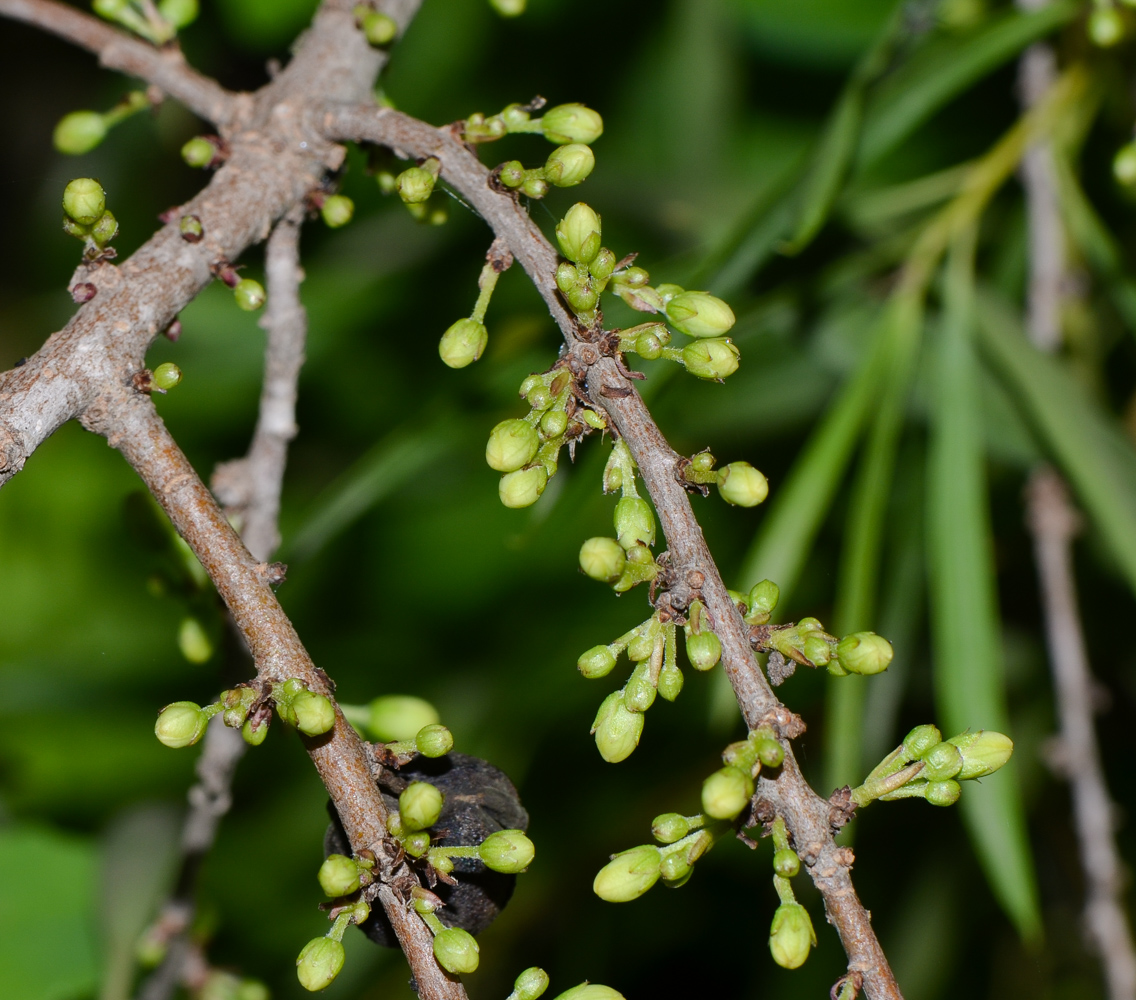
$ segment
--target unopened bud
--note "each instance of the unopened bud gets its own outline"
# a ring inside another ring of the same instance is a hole
[[[391,43],[397,35],[398,29],[397,23],[389,15],[373,10],[369,10],[360,17],[360,26],[368,43],[377,47],[385,46]]]
[[[758,759],[763,766],[771,768],[779,767],[783,763],[784,757],[784,748],[777,740],[768,737],[755,740],[754,745]]]
[[[420,204],[428,200],[433,191],[436,179],[435,175],[430,171],[421,167],[415,166],[408,169],[399,174],[396,180],[396,187],[400,197],[405,204]]]
[[[439,723],[440,717],[434,706],[424,699],[406,695],[387,695],[373,699],[368,706],[370,714],[368,725],[371,735],[376,739],[385,742],[414,739],[422,729]]]
[[[347,196],[335,194],[325,198],[320,210],[322,219],[329,228],[339,228],[350,222],[353,217],[355,208],[353,200]]]
[[[540,422],[540,433],[546,438],[552,439],[564,434],[568,425],[568,416],[564,410],[550,410],[543,415]]]
[[[949,780],[933,781],[927,783],[924,797],[929,804],[940,807],[949,807],[957,802],[961,793],[961,787],[957,781],[948,779]]]
[[[500,472],[512,472],[520,469],[532,461],[540,445],[539,433],[531,424],[521,419],[510,419],[499,422],[492,430],[487,443],[485,454],[487,465]]]
[[[545,197],[550,189],[549,183],[539,170],[527,170],[520,188],[521,193],[531,198],[539,200]]]
[[[266,738],[268,732],[270,715],[261,720],[247,719],[241,729],[241,733],[242,737],[247,744],[251,746],[258,746],[262,744]]]
[[[961,769],[955,777],[960,781],[983,777],[999,769],[1007,763],[1013,753],[1013,741],[1007,736],[998,732],[981,730],[973,733],[965,733],[951,738],[948,742],[959,749],[962,759]]]
[[[612,988],[602,985],[585,982],[557,996],[554,1000],[624,1000],[624,996]]]
[[[593,890],[597,896],[609,902],[626,902],[637,898],[649,890],[659,878],[662,857],[657,847],[644,845],[619,854],[599,871],[593,882]]]
[[[664,664],[660,672],[657,688],[658,694],[666,700],[673,702],[681,692],[684,684],[684,678],[681,670],[675,664]]]
[[[199,5],[198,0],[159,0],[158,7],[158,12],[161,17],[176,29],[180,29],[186,27],[195,21],[199,13]]]
[[[598,645],[588,650],[578,658],[577,665],[580,672],[586,678],[593,679],[605,676],[613,669],[616,663],[616,657],[608,647],[603,645]]]
[[[595,162],[594,154],[589,146],[577,143],[557,147],[549,157],[544,168],[544,175],[548,182],[555,186],[565,188],[575,186],[587,178],[594,168]]]
[[[200,706],[193,702],[182,701],[173,703],[162,710],[155,725],[155,735],[163,745],[173,748],[181,748],[192,745],[199,741],[204,734],[209,721]]]
[[[444,363],[451,368],[462,368],[479,359],[487,346],[488,335],[485,325],[471,318],[463,318],[451,325],[442,336],[439,346],[439,354]]]
[[[589,312],[594,309],[598,301],[598,294],[590,281],[583,280],[571,287],[566,296],[569,304],[576,314]]]
[[[578,264],[586,264],[595,258],[601,247],[602,230],[600,217],[585,203],[578,203],[571,207],[556,227],[556,237],[561,250],[565,257]]]
[[[694,291],[683,291],[667,301],[665,311],[668,321],[680,332],[696,338],[719,337],[729,331],[736,321],[733,312],[725,302],[706,292]]]
[[[687,636],[686,641],[686,652],[692,666],[699,671],[705,671],[713,668],[720,661],[722,650],[720,641],[714,632],[704,628],[701,632]]]
[[[623,549],[615,539],[603,537],[594,537],[584,541],[579,554],[579,564],[585,574],[595,580],[613,585],[623,573],[626,562],[626,556]]]
[[[91,178],[78,178],[71,181],[65,188],[62,204],[65,213],[78,224],[85,226],[93,226],[99,220],[106,210],[106,199],[105,192],[99,182]]]
[[[245,311],[255,311],[264,305],[266,300],[266,294],[262,284],[252,279],[246,278],[239,281],[233,290],[234,297],[238,307]]]
[[[181,155],[184,162],[188,165],[195,168],[207,168],[214,162],[218,151],[216,145],[208,139],[202,136],[197,136],[187,141],[181,148]]]
[[[920,779],[931,781],[942,781],[953,777],[961,770],[962,762],[962,756],[957,747],[948,742],[941,742],[924,753],[922,757],[925,766],[919,775]]]
[[[414,858],[418,858],[426,855],[430,847],[431,839],[430,833],[424,830],[407,833],[403,836],[402,845],[407,854]]]
[[[601,116],[593,110],[579,103],[572,103],[557,106],[544,113],[541,120],[543,134],[551,141],[559,144],[578,143],[588,144],[594,142],[603,132],[603,122]]]
[[[167,391],[177,386],[182,379],[182,373],[178,366],[170,362],[165,362],[154,369],[151,378],[152,385],[159,390]]]
[[[532,861],[535,854],[535,848],[531,840],[520,830],[502,830],[491,834],[478,848],[479,856],[486,866],[495,871],[507,874],[516,874],[525,870]]]
[[[331,854],[324,861],[319,869],[318,878],[321,888],[328,897],[340,897],[354,892],[360,888],[359,868],[354,860],[341,854]]]
[[[754,783],[749,774],[735,767],[727,766],[712,774],[704,781],[701,794],[703,812],[715,819],[732,820],[746,808],[754,793]]]
[[[679,813],[666,813],[655,817],[652,823],[652,833],[655,838],[662,843],[667,844],[673,843],[688,835],[691,829],[689,821]]]
[[[886,669],[894,656],[894,651],[890,643],[882,637],[872,632],[858,632],[842,638],[837,646],[836,653],[842,667],[849,672],[867,676],[878,674]]]
[[[655,540],[655,519],[649,504],[645,500],[635,497],[622,497],[617,504],[614,513],[614,524],[620,546],[627,550],[638,544],[653,545]]]
[[[536,502],[543,492],[548,480],[548,473],[542,465],[511,472],[502,477],[499,483],[499,497],[504,506],[511,508],[523,508]]]
[[[730,504],[746,507],[756,506],[766,499],[769,491],[767,478],[748,462],[739,461],[731,463],[721,468],[717,474],[717,483],[721,497]]]
[[[98,247],[103,247],[117,235],[119,229],[116,217],[107,209],[91,228],[90,237]]]
[[[65,115],[57,124],[53,134],[53,144],[57,151],[69,155],[81,155],[97,147],[104,139],[108,131],[103,115],[93,111],[77,111]]]
[[[810,947],[816,944],[815,934],[807,911],[799,903],[782,903],[775,912],[770,931],[769,946],[774,961],[780,966],[787,969],[794,969],[803,965],[809,954]]]
[[[938,728],[933,725],[927,724],[913,728],[904,738],[903,745],[904,752],[909,759],[921,759],[926,752],[941,742],[941,734]]]
[[[479,947],[475,939],[465,930],[458,928],[448,928],[435,935],[433,942],[433,952],[438,963],[447,971],[456,975],[467,974],[476,971],[479,963]]]
[[[601,247],[595,258],[588,264],[588,269],[594,278],[602,282],[606,281],[614,271],[617,260],[613,251],[605,247]]]
[[[318,991],[327,987],[336,977],[342,969],[345,959],[345,952],[342,944],[328,937],[322,937],[311,940],[304,948],[297,959],[297,976],[302,986],[309,991]]]
[[[690,373],[703,379],[724,379],[737,370],[739,364],[740,352],[728,339],[711,339],[691,341],[682,351],[683,362]]]
[[[672,885],[683,882],[691,875],[692,867],[684,852],[677,851],[664,856],[660,865],[660,877],[667,883]]]
[[[537,1000],[547,990],[549,983],[549,977],[545,971],[537,967],[532,967],[521,973],[515,981],[511,1000]]]
[[[443,756],[452,750],[454,743],[451,731],[445,726],[438,724],[425,725],[415,736],[415,746],[418,752],[428,758],[437,758]]]
[[[404,828],[413,831],[424,830],[432,826],[438,821],[444,802],[443,793],[435,786],[427,782],[414,781],[399,795],[399,813]]]
[[[771,580],[763,580],[751,589],[746,602],[749,608],[749,616],[764,615],[766,622],[779,601],[779,586]]]
[[[644,717],[642,713],[628,711],[623,701],[623,692],[617,691],[609,695],[601,705],[592,728],[598,750],[605,761],[616,764],[627,758],[636,748],[641,737],[644,724]]]
[[[179,221],[179,232],[183,240],[189,243],[195,243],[200,242],[204,235],[204,229],[199,217],[195,215],[189,214],[181,217]]]
[[[335,711],[330,699],[323,695],[308,691],[303,691],[294,698],[291,706],[296,728],[306,735],[311,736],[321,735],[331,730],[335,722]]]
[[[784,848],[775,852],[773,859],[773,867],[776,874],[785,878],[791,878],[798,874],[800,867],[800,859],[796,852],[789,848]]]

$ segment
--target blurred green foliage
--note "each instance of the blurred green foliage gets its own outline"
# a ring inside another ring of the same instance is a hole
[[[638,253],[655,280],[705,285],[731,297],[744,365],[724,386],[704,384],[649,364],[644,392],[676,448],[754,462],[771,479],[766,513],[695,504],[727,580],[746,587],[767,574],[782,583],[785,617],[858,618],[894,640],[898,658],[888,674],[862,682],[838,745],[868,768],[914,723],[1006,727],[1017,743],[1013,772],[989,779],[981,790],[1026,822],[986,867],[1001,870],[992,893],[957,812],[910,802],[876,805],[856,822],[856,880],[908,996],[1100,997],[1103,987],[1078,930],[1081,884],[1065,789],[1041,764],[1054,718],[1020,488],[1041,455],[1063,467],[1089,517],[1077,568],[1094,669],[1112,694],[1112,710],[1099,719],[1110,788],[1124,808],[1136,800],[1126,719],[1134,708],[1136,655],[1124,636],[1136,568],[1133,309],[1126,266],[1135,238],[1132,199],[1111,181],[1110,158],[1132,129],[1131,48],[1090,52],[1076,3],[1022,16],[1006,3],[863,0],[669,0],[655,5],[531,0],[525,17],[502,22],[483,0],[426,0],[381,82],[397,106],[438,124],[540,95],[596,106],[607,123],[590,181],[530,209],[545,231],[578,196],[602,212],[608,246]],[[593,897],[590,880],[609,854],[645,840],[656,812],[695,809],[700,783],[741,723],[720,675],[691,675],[681,700],[652,710],[640,750],[616,768],[601,762],[587,733],[597,703],[616,683],[582,681],[574,658],[646,617],[640,593],[617,599],[575,569],[580,540],[609,530],[612,503],[598,492],[606,448],[589,442],[531,510],[505,511],[480,453],[490,427],[520,412],[515,387],[554,360],[558,335],[519,268],[504,275],[489,312],[490,348],[477,366],[455,373],[437,362],[437,336],[471,307],[488,231],[455,199],[446,227],[422,227],[380,193],[354,150],[342,186],[358,205],[355,222],[334,234],[314,222],[302,234],[311,335],[283,509],[284,606],[346,702],[402,691],[434,700],[461,750],[488,758],[514,778],[530,811],[537,859],[502,918],[482,937],[482,967],[468,982],[473,998],[503,997],[520,969],[539,963],[560,990],[587,977],[628,995],[823,996],[845,963],[811,886],[797,887],[821,936],[817,953],[796,973],[776,969],[763,946],[774,905],[767,844],[721,843],[682,890],[615,907]],[[0,955],[8,1000],[124,997],[124,955],[169,878],[168,852],[195,754],[167,750],[151,737],[156,710],[176,698],[208,699],[247,670],[223,630],[215,600],[191,588],[175,552],[139,542],[136,478],[105,442],[69,425],[44,445],[0,495]],[[129,85],[55,39],[2,21],[5,233],[0,281],[0,366],[33,352],[73,311],[65,286],[77,254],[58,224],[60,191],[79,172],[103,180],[128,254],[154,231],[156,215],[203,183],[176,152],[200,126],[172,103],[123,124],[94,153],[68,161],[51,151],[51,128],[68,110],[109,107]],[[1063,198],[1083,286],[1071,308],[1064,356],[1045,359],[1025,343],[1018,323],[1027,255],[1021,194],[1012,182],[994,198],[979,228],[970,327],[943,316],[935,282],[876,466],[868,461],[889,377],[871,359],[894,274],[921,224],[959,188],[959,165],[984,154],[1017,118],[1014,57],[1032,39],[1055,33],[1063,60],[1087,59],[1093,77],[1080,136],[1068,141]],[[278,728],[240,765],[232,810],[203,872],[201,929],[214,961],[268,981],[279,999],[301,995],[292,968],[298,948],[324,926],[317,885],[326,795],[300,748]],[[176,359],[186,378],[157,405],[201,473],[244,451],[256,412],[264,335],[217,285],[185,310],[183,339],[154,345],[150,364]],[[209,2],[183,42],[190,60],[231,87],[258,87],[311,12],[313,0]],[[826,793],[836,727],[824,676],[800,671],[780,693],[810,724],[798,750],[811,780]],[[335,1000],[410,997],[405,961],[349,932],[347,968],[327,993]],[[210,663],[190,664],[177,651],[177,624],[192,611],[219,642]],[[945,557],[983,592],[970,607],[935,599]],[[484,151],[486,161],[544,159],[543,140],[513,137]],[[1029,930],[1036,898],[1045,945],[1024,944],[997,899]],[[965,678],[986,663],[984,703]],[[957,718],[965,702],[1008,717]],[[792,235],[804,236],[796,256],[777,252]],[[1126,858],[1136,851],[1130,826],[1119,834]],[[632,322],[620,304],[608,323]]]

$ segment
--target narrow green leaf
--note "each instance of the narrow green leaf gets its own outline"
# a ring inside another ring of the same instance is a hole
[[[979,413],[978,369],[972,343],[974,311],[973,229],[952,248],[947,267],[944,321],[940,339],[928,466],[928,550],[935,688],[941,723],[950,734],[981,727],[1009,731],[1002,670],[1000,631]],[[1013,763],[988,781],[965,783],[961,804],[964,821],[993,892],[1024,938],[1033,939],[1041,932],[1037,890],[1016,773]]]
[[[1112,419],[1089,395],[1059,360],[1039,352],[1029,344],[1009,308],[990,294],[979,298],[979,332],[982,351],[1021,408],[1054,461],[1072,485],[1080,503],[1104,538],[1108,550],[1130,586],[1136,593],[1136,450]]]
[[[1059,0],[1033,12],[1012,12],[989,20],[969,34],[932,39],[875,90],[865,110],[855,167],[859,170],[869,167],[895,148],[937,111],[977,81],[1012,58],[1032,42],[1047,35],[1076,16],[1081,6],[1072,0]]]

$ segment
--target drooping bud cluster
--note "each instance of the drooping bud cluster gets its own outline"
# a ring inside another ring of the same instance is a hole
[[[118,225],[113,214],[106,207],[106,193],[99,182],[91,178],[76,178],[66,186],[62,201],[64,213],[63,225],[64,231],[83,241],[86,245],[85,258],[91,260],[112,257],[116,254],[107,245],[117,233]]]
[[[199,12],[199,0],[160,0],[156,3],[143,3],[138,0],[93,0],[92,6],[95,13],[108,20],[117,23],[156,45],[164,45],[175,38],[179,29],[186,27],[195,21]]]
[[[145,91],[130,91],[108,112],[103,113],[87,110],[75,111],[64,116],[56,126],[53,135],[53,143],[57,151],[69,155],[81,155],[99,146],[111,128],[142,110],[150,107],[151,103]]]
[[[939,730],[933,725],[921,725],[910,731],[902,743],[876,766],[861,785],[852,791],[852,802],[861,807],[876,799],[887,800],[914,797],[923,798],[932,805],[943,806],[953,805],[961,795],[960,782],[987,776],[1006,764],[1013,753],[1013,741],[1004,734],[989,730],[968,731],[943,741]]]

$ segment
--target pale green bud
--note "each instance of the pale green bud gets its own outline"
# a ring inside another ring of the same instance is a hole
[[[439,345],[439,354],[444,363],[451,368],[462,368],[478,360],[484,351],[487,344],[488,336],[485,325],[471,318],[463,318],[451,325],[444,333]]]
[[[559,144],[580,143],[588,144],[594,142],[603,132],[603,122],[601,116],[596,112],[579,103],[571,103],[554,107],[545,113],[541,119],[543,134],[551,141]]]
[[[610,763],[617,763],[627,758],[636,748],[641,737],[644,724],[644,717],[642,713],[630,712],[623,703],[623,692],[617,691],[609,695],[601,705],[592,729],[596,742],[597,748],[604,760]]]
[[[635,497],[623,497],[617,503],[614,514],[614,524],[620,546],[627,550],[638,544],[653,545],[655,540],[655,519],[649,504],[645,500]]]
[[[513,189],[521,187],[524,182],[526,175],[525,169],[520,161],[512,160],[504,163],[499,167],[498,176],[501,184],[508,188]]]
[[[669,884],[682,883],[689,877],[692,871],[692,867],[685,853],[677,851],[664,856],[660,865],[660,877]]]
[[[103,247],[113,239],[118,231],[118,224],[113,214],[108,210],[103,213],[91,229],[90,236],[97,246]]]
[[[297,976],[302,986],[309,991],[319,991],[327,987],[336,977],[342,969],[345,959],[345,952],[342,944],[328,937],[322,937],[311,940],[302,950],[297,960]]]
[[[408,833],[405,834],[402,840],[402,844],[407,854],[416,858],[424,856],[428,851],[430,847],[431,837],[428,831],[422,830]]]
[[[217,147],[208,139],[203,136],[197,136],[187,141],[181,148],[181,157],[186,164],[195,168],[205,168],[212,164],[217,155]]]
[[[614,271],[617,260],[613,251],[605,247],[601,247],[595,258],[588,264],[588,270],[597,281],[604,282],[609,278]]]
[[[437,787],[427,782],[414,781],[399,795],[399,814],[404,828],[413,831],[424,830],[432,826],[438,821],[444,802],[444,795]]]
[[[441,718],[434,706],[424,699],[406,695],[388,695],[373,699],[369,705],[370,716],[368,728],[372,737],[383,742],[389,742],[413,739],[424,728],[438,724]]]
[[[973,733],[965,733],[951,738],[948,742],[959,749],[962,759],[961,769],[955,777],[960,781],[983,777],[999,769],[1007,763],[1013,753],[1013,741],[1007,736],[998,732],[981,730]]]
[[[933,725],[926,724],[913,728],[905,737],[902,744],[907,757],[911,759],[920,759],[928,751],[941,742],[941,734],[938,728]]]
[[[156,367],[152,374],[152,384],[160,390],[167,391],[177,386],[182,378],[182,372],[176,365],[170,362],[166,362]]]
[[[537,1000],[547,990],[549,983],[549,977],[545,971],[537,967],[533,967],[522,972],[515,981],[512,1000]]]
[[[662,843],[667,844],[673,843],[688,835],[691,829],[689,821],[680,814],[671,812],[659,815],[652,821],[652,833],[655,838]]]
[[[598,293],[588,280],[577,282],[568,292],[566,297],[570,306],[576,314],[589,312],[594,309],[598,301]]]
[[[556,438],[565,433],[568,425],[568,416],[564,410],[550,410],[544,414],[540,422],[540,432],[542,436],[549,439]]]
[[[239,308],[245,311],[255,311],[264,305],[266,300],[266,292],[262,285],[253,279],[246,278],[239,281],[233,290],[235,300]]]
[[[925,752],[922,756],[924,767],[918,778],[933,782],[942,781],[954,777],[962,768],[962,756],[957,747],[948,742],[941,742]]]
[[[65,188],[62,204],[64,212],[75,222],[85,226],[92,226],[99,220],[106,210],[106,199],[105,192],[99,182],[91,178],[78,178],[71,181]]]
[[[880,673],[888,667],[894,655],[893,648],[887,640],[872,632],[857,632],[845,637],[838,643],[836,653],[842,667],[852,673],[868,676]]]
[[[499,498],[506,507],[521,508],[534,504],[543,492],[548,480],[548,473],[542,465],[511,472],[502,477],[499,484]]]
[[[533,199],[540,199],[546,196],[551,187],[540,171],[530,170],[525,172],[524,178],[520,187],[521,193]]]
[[[337,194],[326,197],[320,210],[323,221],[330,228],[338,228],[344,226],[352,220],[355,208],[353,200],[346,196]]]
[[[58,122],[53,133],[53,144],[57,151],[69,155],[81,155],[97,147],[104,139],[108,131],[103,115],[94,111],[76,111],[66,115]]]
[[[614,538],[594,537],[584,541],[579,554],[579,564],[585,574],[595,580],[609,584],[615,583],[623,573],[626,562],[625,552]]]
[[[769,737],[755,740],[754,745],[757,757],[763,766],[771,768],[779,767],[783,763],[784,757],[784,749],[778,741]]]
[[[625,706],[629,711],[641,713],[647,711],[654,702],[657,692],[656,686],[650,680],[645,664],[637,668],[633,673],[625,687],[623,700]]]
[[[182,701],[173,703],[162,710],[155,725],[155,735],[163,745],[173,748],[181,748],[192,745],[199,741],[204,734],[209,720],[199,705],[193,702]]]
[[[521,419],[507,419],[497,424],[492,430],[487,443],[485,454],[487,465],[500,472],[512,472],[522,468],[534,459],[540,444],[538,432],[532,425]]]
[[[585,982],[557,996],[554,1000],[624,1000],[623,995],[609,987],[598,984],[593,984]]]
[[[415,746],[418,752],[428,758],[435,758],[443,756],[452,750],[454,743],[452,734],[448,728],[438,723],[425,726],[419,730],[415,737]]]
[[[815,934],[807,911],[799,903],[782,903],[775,912],[770,931],[769,946],[774,961],[780,966],[787,969],[799,968],[806,960],[809,954],[810,947],[816,944]]]
[[[595,167],[595,157],[589,146],[577,143],[572,143],[558,148],[549,156],[544,168],[544,175],[548,182],[555,186],[565,188],[577,185],[587,178]]]
[[[586,678],[593,679],[605,676],[613,669],[616,663],[616,657],[606,645],[598,645],[588,650],[578,658],[577,665],[580,672]]]
[[[390,44],[398,34],[398,25],[389,15],[369,9],[360,19],[360,26],[368,43],[373,46],[380,47]]]
[[[729,331],[736,321],[733,312],[725,302],[706,292],[694,291],[683,291],[667,301],[665,311],[668,321],[680,332],[696,338],[718,337]]]
[[[749,774],[735,767],[727,766],[709,776],[703,783],[701,799],[703,812],[714,819],[732,820],[746,808],[754,793],[754,783]]]
[[[1110,5],[1105,7],[1096,7],[1089,16],[1088,27],[1088,35],[1096,45],[1105,48],[1114,46],[1124,38],[1124,23],[1120,12]]]
[[[335,723],[335,710],[329,698],[321,694],[304,690],[293,699],[291,707],[294,718],[293,724],[304,734],[310,736],[319,736],[331,730]]]
[[[818,635],[813,634],[805,637],[803,644],[803,651],[806,658],[816,666],[825,666],[831,661],[833,654],[832,646],[829,641]]]
[[[254,728],[253,721],[250,719],[245,721],[241,728],[241,733],[242,737],[247,744],[251,746],[258,746],[262,744],[266,738],[269,727],[268,719],[261,720]]]
[[[558,265],[555,277],[557,286],[562,293],[566,295],[576,287],[580,280],[580,275],[578,269],[571,263],[567,261],[563,261]]]
[[[706,339],[693,341],[685,346],[682,351],[683,362],[690,373],[700,378],[722,380],[737,370],[741,352],[726,338],[721,339]]]
[[[654,360],[661,356],[663,346],[656,335],[650,331],[644,331],[637,336],[634,345],[634,351],[646,360]]]
[[[948,779],[949,780],[933,781],[927,783],[924,797],[929,804],[940,807],[948,807],[956,803],[961,793],[961,787],[957,781]]]
[[[713,668],[720,660],[722,651],[721,644],[716,634],[706,628],[699,633],[690,635],[686,637],[686,652],[692,666],[699,671],[705,671]]]
[[[556,226],[556,237],[561,250],[565,257],[578,264],[587,264],[593,260],[601,248],[601,236],[602,230],[600,217],[585,203],[577,203],[569,209],[565,216]]]
[[[609,902],[626,902],[640,897],[654,885],[659,876],[662,857],[658,848],[651,845],[644,845],[619,854],[599,871],[593,882],[593,890],[597,896]]]
[[[657,687],[658,694],[666,700],[673,702],[681,692],[684,684],[684,678],[681,670],[673,664],[665,664],[661,670]]]
[[[318,878],[321,888],[328,897],[344,896],[354,892],[360,888],[359,867],[353,859],[340,854],[331,854],[324,861],[319,869]]]
[[[436,179],[435,175],[430,171],[422,167],[416,166],[408,169],[399,174],[396,180],[396,187],[400,197],[405,204],[418,204],[426,202],[429,198],[433,191]]]
[[[628,658],[634,662],[645,660],[651,656],[654,650],[656,635],[652,630],[645,630],[632,638],[627,647]]]
[[[791,878],[798,874],[800,867],[800,859],[796,852],[789,848],[784,848],[775,852],[773,859],[773,867],[776,874],[785,878]]]
[[[479,856],[486,866],[495,871],[508,874],[517,874],[527,869],[535,854],[535,847],[530,839],[520,830],[503,830],[491,834],[478,848]]]
[[[766,499],[769,491],[768,482],[765,476],[748,462],[739,461],[728,464],[717,472],[717,483],[721,497],[730,504],[746,507],[756,506]]]
[[[779,600],[779,586],[771,580],[763,580],[754,586],[749,593],[746,601],[751,615],[756,614],[769,616],[776,607]]]
[[[1116,154],[1113,160],[1112,168],[1115,179],[1124,186],[1131,186],[1136,185],[1136,139],[1123,146]]]
[[[476,971],[479,963],[479,947],[475,939],[465,930],[458,928],[448,928],[435,935],[433,942],[433,952],[438,963],[447,971],[455,975],[468,974]]]
[[[677,296],[683,294],[685,289],[677,284],[663,283],[656,286],[655,290],[664,305]]]
[[[161,0],[158,4],[158,11],[162,18],[176,29],[184,28],[191,24],[197,19],[199,12],[198,0]]]

